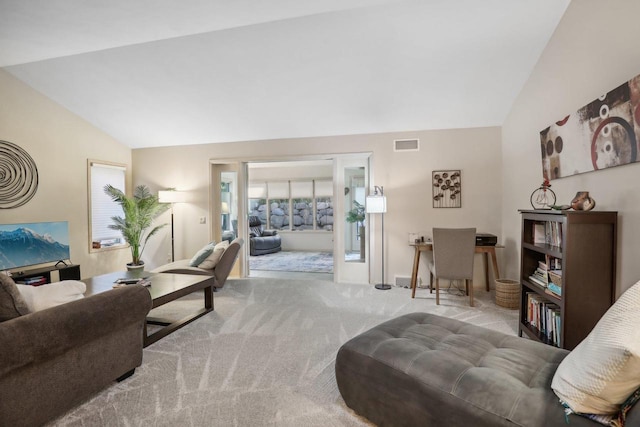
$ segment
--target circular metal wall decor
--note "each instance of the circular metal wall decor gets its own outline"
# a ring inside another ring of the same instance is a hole
[[[16,208],[25,204],[35,195],[38,185],[38,173],[36,164],[32,157],[24,150],[18,146],[10,142],[0,140],[0,209],[7,209]]]

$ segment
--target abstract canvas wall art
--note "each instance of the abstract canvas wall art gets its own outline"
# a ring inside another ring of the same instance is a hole
[[[638,152],[638,141],[640,137],[640,74],[559,121],[540,132],[543,175],[545,179],[551,180],[591,171],[627,164],[639,161]]]

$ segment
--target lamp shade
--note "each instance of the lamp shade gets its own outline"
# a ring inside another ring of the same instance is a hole
[[[229,208],[229,204],[226,202],[222,202],[221,205],[221,214],[229,214],[230,212]]]
[[[158,199],[160,203],[178,203],[185,202],[187,193],[182,191],[167,190],[165,191],[158,191]]]
[[[366,196],[366,213],[386,213],[386,197],[378,195]]]

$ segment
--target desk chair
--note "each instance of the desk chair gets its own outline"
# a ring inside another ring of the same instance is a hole
[[[470,299],[470,306],[474,306],[473,297],[473,273],[476,232],[475,228],[458,229],[444,228],[433,228],[433,260],[428,264],[430,272],[430,291],[432,282],[435,277],[436,300],[436,304],[439,305],[439,278],[451,280],[464,280],[466,291]]]

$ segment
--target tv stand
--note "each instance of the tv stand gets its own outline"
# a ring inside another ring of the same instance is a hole
[[[15,281],[37,276],[42,276],[46,278],[46,283],[51,283],[51,272],[58,271],[60,281],[65,280],[81,280],[80,271],[80,265],[66,264],[63,260],[61,265],[59,260],[55,265],[37,268],[21,270],[12,272],[12,279]]]

